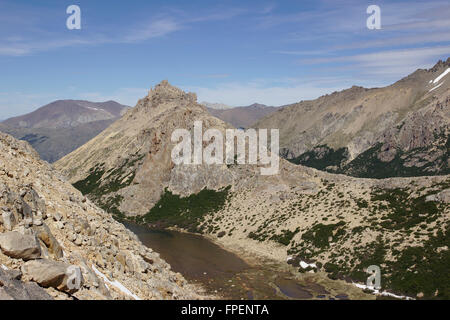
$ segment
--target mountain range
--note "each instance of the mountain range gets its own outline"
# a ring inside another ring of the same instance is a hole
[[[50,166],[39,160],[31,147],[5,134],[2,160],[10,166],[0,176],[8,187],[2,199],[11,213],[15,193],[32,204],[41,202],[28,200],[27,192],[33,195],[29,182],[36,179],[35,192],[50,200],[51,209],[63,207],[64,221],[75,225],[79,214],[87,218],[85,211],[98,216],[95,226],[110,213],[116,220],[199,233],[242,256],[290,264],[299,272],[322,272],[330,278],[365,287],[368,265],[378,265],[382,273],[382,294],[400,297],[450,299],[448,271],[449,259],[450,176],[448,170],[449,139],[450,58],[427,70],[420,69],[390,86],[369,89],[356,86],[312,100],[281,107],[266,115],[250,127],[279,129],[281,148],[278,174],[265,176],[260,174],[261,164],[175,164],[171,153],[176,143],[171,137],[176,129],[192,130],[198,120],[205,130],[213,128],[224,135],[234,125],[212,115],[208,108],[198,103],[196,94],[185,92],[163,81],[155,86],[132,108],[127,108],[115,119],[95,120],[74,125],[64,117],[53,130],[68,130],[101,121],[112,122],[100,133]],[[59,240],[66,233],[63,247],[84,244],[87,251],[95,240],[78,231],[88,227],[66,227],[52,209],[50,219],[43,216],[40,207],[33,211],[39,228],[42,218]],[[125,252],[111,246],[117,260],[138,269],[144,254],[130,248],[138,245],[132,240]],[[159,280],[183,296],[195,295],[178,286],[182,279],[167,282],[168,273]],[[128,284],[142,296],[157,294],[152,289],[141,291],[139,282],[133,277]],[[41,120],[16,120],[14,126],[32,130],[33,123],[49,123]],[[122,282],[127,280],[113,262],[104,266],[105,273],[113,268]],[[99,266],[110,259],[106,250],[95,247],[104,254],[95,262]],[[2,216],[3,228],[9,228],[11,214]],[[120,228],[107,219],[108,224],[122,238]],[[208,148],[216,139],[202,142],[202,148]],[[112,235],[96,227],[104,238]],[[83,260],[77,257],[72,260],[79,266]],[[32,173],[18,168],[31,166]],[[30,224],[26,218],[17,227]],[[80,240],[71,233],[81,233]],[[256,110],[267,108],[256,104]],[[15,266],[6,258],[9,268]],[[78,192],[67,185],[66,179]]]
[[[315,100],[304,101],[283,107],[258,121],[255,127],[262,128],[280,128],[281,155],[293,162],[336,173],[342,173],[358,177],[382,178],[396,176],[406,176],[450,174],[449,156],[450,82],[450,58],[445,61],[439,61],[433,68],[426,70],[420,69],[395,83],[386,87],[369,89],[355,86],[351,88],[323,96]]]
[[[81,100],[59,100],[48,104],[28,114],[7,119],[0,122],[0,131],[10,134],[18,139],[28,141],[40,155],[42,159],[52,163],[81,146],[97,135],[122,116],[130,107],[111,101],[98,103]],[[214,103],[202,103],[212,115],[238,128],[248,128],[261,118],[277,109],[256,103],[246,107],[232,107]]]
[[[78,100],[58,100],[42,107],[30,113],[20,116],[7,119],[0,123],[0,131],[10,134],[18,139],[27,141],[33,146],[43,159],[51,163],[74,150],[85,143],[98,134],[120,117],[129,107],[125,106],[113,101],[102,102],[100,103]]]
[[[10,118],[4,121],[3,124],[11,127],[30,128],[51,128],[51,129],[75,127],[84,124],[96,121],[116,119],[122,115],[126,111],[127,107],[114,101],[110,101],[97,103],[81,100],[57,100],[42,107],[30,113],[21,116]]]
[[[264,117],[269,115],[273,112],[277,110],[277,108],[268,106],[261,104],[256,103],[248,106],[217,109],[208,107],[207,109],[210,113],[212,115],[232,125],[237,128],[248,128],[255,124],[259,120]]]
[[[176,165],[171,159],[171,151],[175,144],[171,139],[172,131],[182,128],[192,130],[195,121],[202,121],[204,129],[213,128],[223,132],[232,125],[210,115],[204,106],[197,103],[195,93],[186,93],[164,81],[157,85],[130,110],[95,138],[55,163],[55,167],[84,195],[118,219],[155,226],[175,228],[203,234],[224,246],[244,256],[252,255],[282,263],[287,261],[297,267],[298,272],[324,271],[331,279],[339,279],[354,283],[365,283],[367,276],[365,270],[370,265],[378,265],[383,271],[383,290],[393,294],[424,298],[448,298],[450,294],[447,273],[449,254],[448,248],[450,203],[450,191],[449,176],[376,179],[364,179],[328,173],[280,159],[278,175],[260,176],[259,165],[218,164]],[[369,90],[360,88],[354,88],[331,96],[350,98]],[[437,78],[441,72],[419,71],[426,83]],[[374,109],[361,119],[378,119],[385,109]],[[396,93],[389,97],[394,104],[391,109],[396,110]],[[398,95],[407,94],[410,90],[400,87]],[[273,115],[285,113],[284,108]],[[290,122],[292,134],[296,127]],[[212,142],[204,141],[204,148]],[[315,113],[320,118],[320,109]],[[288,109],[295,115],[293,107]]]

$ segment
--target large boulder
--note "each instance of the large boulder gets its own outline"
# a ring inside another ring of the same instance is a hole
[[[25,277],[35,282],[44,287],[51,287],[71,294],[79,290],[83,284],[83,279],[80,268],[76,266],[72,266],[68,264],[61,262],[45,259],[39,259],[26,262],[21,269]]]
[[[5,229],[11,231],[14,227],[16,225],[16,221],[15,217],[11,211],[6,211],[2,210],[2,218]]]
[[[12,231],[0,234],[0,248],[3,253],[8,256],[12,258],[27,260],[37,259],[41,257],[41,252],[40,245],[35,235],[25,235],[18,232]]]
[[[444,203],[450,203],[450,189],[448,189],[441,191],[437,196],[439,201],[443,202]]]
[[[433,201],[446,203],[450,203],[450,189],[446,189],[436,194],[428,195],[425,200],[426,201]]]
[[[63,257],[63,251],[61,246],[57,240],[53,235],[51,231],[48,226],[44,223],[43,224],[38,226],[36,224],[32,227],[38,238],[39,239],[43,242],[48,249],[49,253],[52,254],[55,259],[59,259],[59,258]]]
[[[24,282],[20,281],[21,272],[17,270],[4,270],[0,268],[0,300],[52,300],[53,298],[42,288],[34,282]]]

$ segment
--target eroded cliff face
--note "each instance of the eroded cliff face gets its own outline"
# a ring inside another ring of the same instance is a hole
[[[202,298],[190,284],[179,274],[172,272],[169,265],[159,257],[159,254],[144,246],[135,235],[113,219],[110,214],[100,209],[67,182],[47,163],[40,160],[36,152],[25,142],[16,140],[10,136],[0,132],[0,298],[5,299],[194,299]]]
[[[59,161],[55,165],[76,187],[109,212],[129,216],[145,214],[158,202],[165,189],[184,196],[199,192],[204,188],[217,190],[230,186],[237,188],[244,185],[252,185],[258,187],[263,181],[278,180],[278,177],[261,177],[258,166],[252,165],[237,166],[224,164],[176,165],[172,162],[171,153],[176,143],[171,141],[172,132],[177,129],[187,129],[192,133],[195,121],[201,122],[204,131],[210,128],[218,129],[225,138],[225,130],[231,126],[209,114],[205,107],[197,103],[195,94],[184,92],[164,81],[152,88],[147,96],[140,100],[135,107],[95,138]],[[203,142],[202,147],[207,146],[208,142]]]

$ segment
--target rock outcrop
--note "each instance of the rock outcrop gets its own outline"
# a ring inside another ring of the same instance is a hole
[[[44,289],[34,282],[25,282],[21,281],[22,273],[18,270],[9,270],[6,268],[0,268],[0,300],[54,300]]]
[[[33,234],[22,234],[18,232],[13,231],[1,234],[0,235],[0,248],[4,254],[12,258],[19,259],[28,260],[37,259],[41,257],[41,252],[37,237]]]
[[[41,286],[47,288],[56,288],[57,290],[69,293],[75,293],[83,284],[83,278],[79,266],[75,266],[72,269],[70,274],[69,271],[72,265],[62,262],[45,259],[39,259],[26,262],[21,268],[23,275],[30,280],[36,282]],[[70,277],[73,273],[74,277],[72,285]]]

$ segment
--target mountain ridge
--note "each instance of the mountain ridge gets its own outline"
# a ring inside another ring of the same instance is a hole
[[[52,163],[79,147],[97,135],[126,112],[129,108],[114,101],[108,101],[99,103],[82,100],[58,100],[37,109],[30,113],[8,119],[4,121],[0,122],[0,131],[13,135],[17,139],[28,141],[44,160]]]
[[[278,107],[273,107],[264,105],[264,104],[255,103],[248,106],[236,107],[232,107],[225,109],[215,109],[207,107],[208,111],[214,116],[232,125],[237,128],[249,128],[259,120],[269,114],[276,111]]]
[[[315,162],[320,163],[319,169],[325,169],[332,172],[361,176],[362,172],[372,169],[373,173],[364,177],[389,177],[397,171],[400,175],[417,174],[428,175],[449,173],[448,154],[445,150],[449,121],[448,102],[450,82],[445,79],[449,75],[439,78],[450,66],[450,58],[445,61],[440,61],[433,67],[427,70],[419,69],[398,81],[386,87],[369,89],[357,86],[320,97],[315,100],[304,101],[286,106],[260,120],[255,126],[261,128],[280,128],[280,139],[281,155],[295,163],[311,165]],[[424,141],[434,141],[428,153],[433,153],[437,156],[426,160],[426,167],[420,166],[422,157],[416,151],[430,144]],[[382,165],[375,161],[364,164],[363,157],[376,159],[397,169],[383,172]],[[430,124],[422,114],[433,114]],[[371,150],[380,142],[383,149]],[[429,139],[435,134],[444,138]],[[435,160],[442,163],[437,166],[433,165]],[[402,139],[396,140],[398,135],[402,135]],[[394,132],[397,127],[401,132]]]
[[[98,102],[91,102],[84,100],[70,100],[57,100],[41,107],[36,110],[21,116],[13,117],[2,121],[3,124],[14,127],[37,128],[54,128],[52,129],[72,127],[89,122],[100,120],[107,120],[116,118],[122,115],[129,107],[120,104],[114,101]]]

